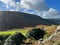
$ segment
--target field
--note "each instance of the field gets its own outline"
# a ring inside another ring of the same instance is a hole
[[[0,34],[13,34],[17,32],[19,32],[23,34],[24,35],[31,29],[10,29],[12,30],[4,31],[0,31]],[[44,25],[41,25],[36,27],[37,28],[42,28],[40,29],[45,28],[47,33],[52,33],[56,30],[57,26],[56,25],[48,26]]]
[[[19,32],[23,34],[24,36],[28,31],[29,30],[19,29],[11,29],[13,30],[5,31],[0,31],[0,35],[3,34],[5,35],[10,34],[16,34],[14,33]]]

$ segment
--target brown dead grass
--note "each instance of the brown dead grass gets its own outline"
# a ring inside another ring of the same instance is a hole
[[[43,29],[43,27],[46,31],[46,33],[51,33],[55,32],[55,31],[57,27],[57,25],[48,25],[50,26],[46,25],[39,25],[35,27],[38,28]]]

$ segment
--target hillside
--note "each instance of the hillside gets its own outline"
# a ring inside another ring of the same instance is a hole
[[[50,22],[51,22],[56,25],[60,25],[60,18],[56,19],[45,19]]]
[[[0,11],[0,30],[5,30],[9,29],[18,28],[30,27],[34,27],[41,24],[46,25],[50,25],[51,23],[40,17],[32,14],[30,14],[19,12],[6,11]]]

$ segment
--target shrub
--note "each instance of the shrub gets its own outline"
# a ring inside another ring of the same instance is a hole
[[[6,41],[4,40],[7,39],[10,35],[11,34],[3,35],[5,34],[0,34],[0,45],[4,45],[2,44]]]
[[[51,34],[47,34],[49,33],[45,34],[43,38],[44,40],[48,38]]]
[[[37,39],[44,38],[42,37],[46,34],[45,31],[39,28],[35,28],[27,32],[26,37],[28,38],[32,38],[30,39],[34,38],[35,40],[39,40]]]
[[[25,36],[18,32],[17,33],[8,37],[5,41],[4,45],[7,44],[5,45],[10,44],[12,45],[13,44],[19,45],[24,42],[22,41],[26,39]]]

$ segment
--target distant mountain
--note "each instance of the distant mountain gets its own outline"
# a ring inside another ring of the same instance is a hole
[[[60,25],[60,19],[44,19],[46,20],[53,23],[55,25]]]
[[[52,23],[38,16],[31,14],[24,13],[20,12],[6,11],[0,11],[0,30],[5,30],[9,29],[18,28],[30,27],[34,27],[41,24],[45,25],[49,25],[52,24]]]

